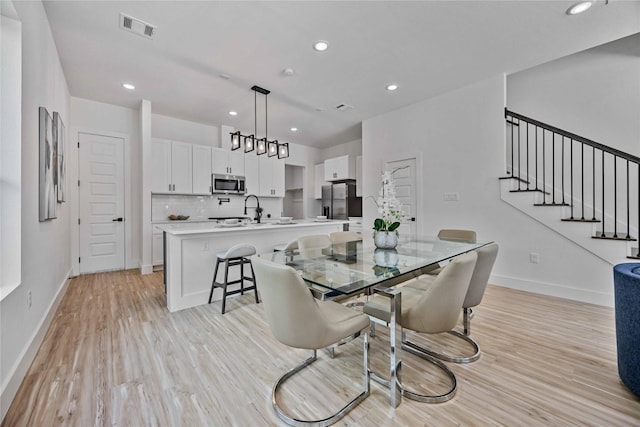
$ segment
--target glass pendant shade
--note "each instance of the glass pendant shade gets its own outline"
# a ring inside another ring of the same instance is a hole
[[[277,155],[278,153],[278,145],[277,141],[269,141],[268,144],[268,157],[272,157]]]
[[[238,132],[231,133],[231,150],[234,151],[239,149],[240,147],[240,135],[241,137],[240,131],[236,131]]]
[[[254,135],[249,135],[251,136],[245,136],[244,139],[244,152],[247,153],[253,151],[255,147],[255,139]]]
[[[267,151],[267,141],[266,137],[257,140],[257,155],[261,155],[266,153]]]
[[[289,156],[289,144],[287,143],[281,143],[283,144],[278,144],[277,149],[278,147],[278,157],[279,159],[288,158]]]

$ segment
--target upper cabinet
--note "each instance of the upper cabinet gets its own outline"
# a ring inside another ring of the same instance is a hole
[[[362,197],[362,179],[363,175],[362,168],[362,157],[361,155],[356,157],[356,197]]]
[[[244,154],[241,150],[233,151],[228,149],[213,147],[211,157],[212,165],[212,173],[244,176],[245,172],[245,161]]]
[[[212,169],[212,147],[194,144],[192,150],[192,177],[193,194],[210,194],[212,191],[211,187],[212,183],[211,177]]]
[[[260,196],[273,197],[284,197],[285,193],[285,165],[283,161],[274,157],[275,158],[270,158],[264,155],[259,158],[260,191]]]
[[[355,159],[353,156],[346,155],[335,158],[324,160],[324,179],[327,181],[334,181],[350,179],[356,179],[356,174]]]
[[[315,181],[314,190],[314,199],[322,199],[322,186],[330,183],[324,179],[324,163],[315,165],[314,171],[314,183]]]
[[[192,144],[180,142],[157,139],[152,139],[152,192],[165,193],[180,193],[187,194],[192,193]]]
[[[254,194],[261,197],[284,197],[285,191],[285,165],[283,161],[276,158],[270,158],[265,155],[260,156],[248,154],[245,160],[245,184],[247,194]]]

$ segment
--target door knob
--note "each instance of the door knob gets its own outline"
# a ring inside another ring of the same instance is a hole
[[[124,219],[121,217],[117,218],[111,220],[114,222],[123,222]]]

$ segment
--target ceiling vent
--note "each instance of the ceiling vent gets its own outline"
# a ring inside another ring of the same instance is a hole
[[[123,29],[132,32],[136,34],[150,39],[154,37],[156,32],[157,27],[148,23],[133,17],[127,15],[123,13],[120,13],[120,17],[119,26]]]
[[[355,108],[351,105],[345,104],[340,104],[334,108],[336,108],[336,110],[343,112]]]

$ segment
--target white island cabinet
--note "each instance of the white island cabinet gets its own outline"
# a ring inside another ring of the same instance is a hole
[[[224,251],[236,244],[244,243],[254,245],[258,253],[271,252],[275,245],[288,242],[305,235],[324,234],[342,230],[349,221],[338,221],[317,222],[310,220],[301,220],[293,223],[283,225],[275,223],[253,224],[227,228],[221,225],[210,223],[164,224],[155,226],[164,230],[165,242],[165,273],[166,296],[168,309],[172,312],[208,303],[216,257],[217,253]],[[230,280],[238,279],[239,275],[236,269],[230,269]],[[220,300],[223,292],[218,287],[214,294],[213,300]],[[261,283],[257,283],[258,293]]]

